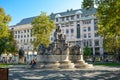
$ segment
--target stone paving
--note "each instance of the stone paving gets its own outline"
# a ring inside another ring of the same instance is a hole
[[[72,69],[67,70],[61,69],[53,69],[55,70],[51,69],[30,69],[23,67],[13,67],[9,68],[9,80],[120,80],[120,67],[112,67],[98,66],[94,66],[94,68],[92,69],[76,69],[70,70]]]

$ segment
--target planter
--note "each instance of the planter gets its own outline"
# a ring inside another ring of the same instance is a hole
[[[8,80],[9,69],[7,68],[0,68],[0,79],[3,80]]]

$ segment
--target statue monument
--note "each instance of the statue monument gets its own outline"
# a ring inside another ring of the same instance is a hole
[[[19,56],[19,63],[24,63],[24,51],[22,47],[21,47],[18,52]]]
[[[66,41],[66,35],[62,32],[61,31],[61,27],[59,26],[58,25],[54,33],[54,42],[49,45],[48,47],[44,47],[41,43],[41,45],[39,45],[38,50],[38,55],[37,59],[39,64],[38,65],[37,67],[40,68],[51,68],[56,69],[54,68],[66,69],[81,68],[88,68],[93,66],[86,63],[85,62],[83,59],[83,53],[82,55],[80,46],[76,45],[74,45],[74,48],[70,43]],[[78,54],[79,57],[77,58],[75,63],[72,63],[71,59],[70,58],[70,53],[74,53],[72,54],[74,55]],[[72,49],[73,48],[75,49]]]

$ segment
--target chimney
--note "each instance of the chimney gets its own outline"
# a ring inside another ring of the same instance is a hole
[[[67,9],[67,12],[69,12],[69,9]]]

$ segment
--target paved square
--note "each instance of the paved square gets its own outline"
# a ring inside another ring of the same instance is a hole
[[[98,66],[94,66],[94,68],[92,69],[78,69],[80,70],[76,69],[71,70],[57,69],[59,70],[48,69],[44,70],[46,69],[29,69],[22,67],[24,68],[19,67],[15,67],[9,68],[9,80],[120,80],[120,67],[110,67]]]

